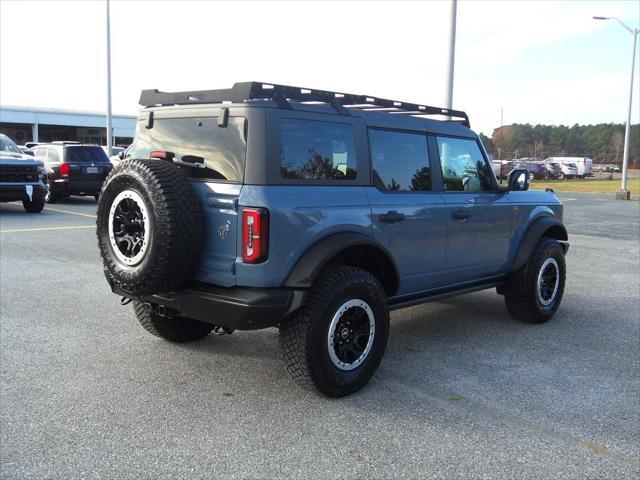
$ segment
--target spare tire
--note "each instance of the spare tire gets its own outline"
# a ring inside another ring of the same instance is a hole
[[[108,175],[102,188],[97,205],[97,234],[105,275],[112,288],[116,287],[123,293],[136,297],[144,295],[168,292],[181,288],[192,276],[198,264],[202,241],[202,216],[201,207],[192,185],[180,169],[164,160],[154,159],[133,159],[124,161]]]

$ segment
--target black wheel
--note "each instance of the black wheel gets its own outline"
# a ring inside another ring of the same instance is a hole
[[[565,287],[566,269],[563,247],[555,240],[543,237],[537,244],[527,264],[520,271],[513,274],[508,278],[505,290],[505,302],[510,315],[518,321],[537,324],[546,322],[553,317],[560,305]]]
[[[106,179],[98,201],[97,212],[97,234],[106,277],[110,284],[133,296],[166,292],[179,289],[191,278],[199,259],[202,240],[202,217],[200,204],[190,183],[179,169],[163,160],[128,160],[120,164],[119,168],[112,171]]]
[[[281,324],[279,336],[287,371],[296,382],[305,388],[313,388],[330,397],[339,397],[351,394],[362,388],[376,371],[386,348],[389,330],[389,317],[385,292],[377,279],[367,271],[358,268],[343,266],[337,266],[326,269],[319,277],[309,292],[306,302],[301,311]]]
[[[150,333],[156,336],[172,342],[182,343],[197,340],[207,336],[215,326],[186,317],[174,316],[169,314],[162,316],[157,313],[152,305],[140,302],[134,302],[134,309],[136,316],[142,327]]]
[[[41,190],[37,190],[33,192],[31,200],[26,199],[22,201],[24,209],[29,213],[40,213],[43,209],[45,205],[45,194]]]
[[[45,202],[51,204],[55,204],[57,201],[59,197],[53,192],[53,188],[51,184],[50,185],[49,183],[47,192],[45,196]]]

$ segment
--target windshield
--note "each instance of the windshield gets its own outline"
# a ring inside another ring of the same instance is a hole
[[[245,132],[246,118],[230,117],[226,127],[218,127],[217,117],[192,117],[190,118],[156,118],[152,128],[148,129],[143,123],[139,122],[134,142],[127,153],[131,158],[146,159],[152,151],[159,150],[173,153],[175,159],[199,163],[203,163],[207,168],[189,168],[187,174],[193,176],[200,176],[208,178],[233,182],[242,182],[244,175],[246,144]]]
[[[0,135],[0,151],[3,152],[7,152],[19,154],[23,154],[21,152],[15,144],[10,138],[5,135]]]
[[[98,146],[70,146],[65,148],[65,161],[68,163],[83,163],[87,162],[98,163],[104,163],[109,162],[105,152]]]

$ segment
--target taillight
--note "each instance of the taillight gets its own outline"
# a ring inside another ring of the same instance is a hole
[[[60,173],[61,177],[68,177],[69,175],[69,164],[65,163],[62,163],[60,166]]]
[[[244,208],[243,213],[243,241],[242,245],[243,251],[243,261],[246,263],[258,263],[267,259],[268,249],[268,231],[269,227],[268,212],[266,209],[258,208]]]

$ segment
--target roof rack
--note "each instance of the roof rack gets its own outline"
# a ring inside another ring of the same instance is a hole
[[[155,89],[142,91],[139,104],[146,107],[159,106],[218,103],[240,103],[252,100],[273,100],[280,106],[285,108],[289,107],[289,100],[300,102],[329,103],[341,114],[349,114],[349,109],[355,109],[401,115],[418,116],[428,116],[435,115],[459,119],[455,120],[470,128],[469,118],[466,113],[462,111],[386,99],[364,95],[360,95],[257,82],[241,82],[234,84],[232,88],[228,89],[176,92],[161,92]]]

